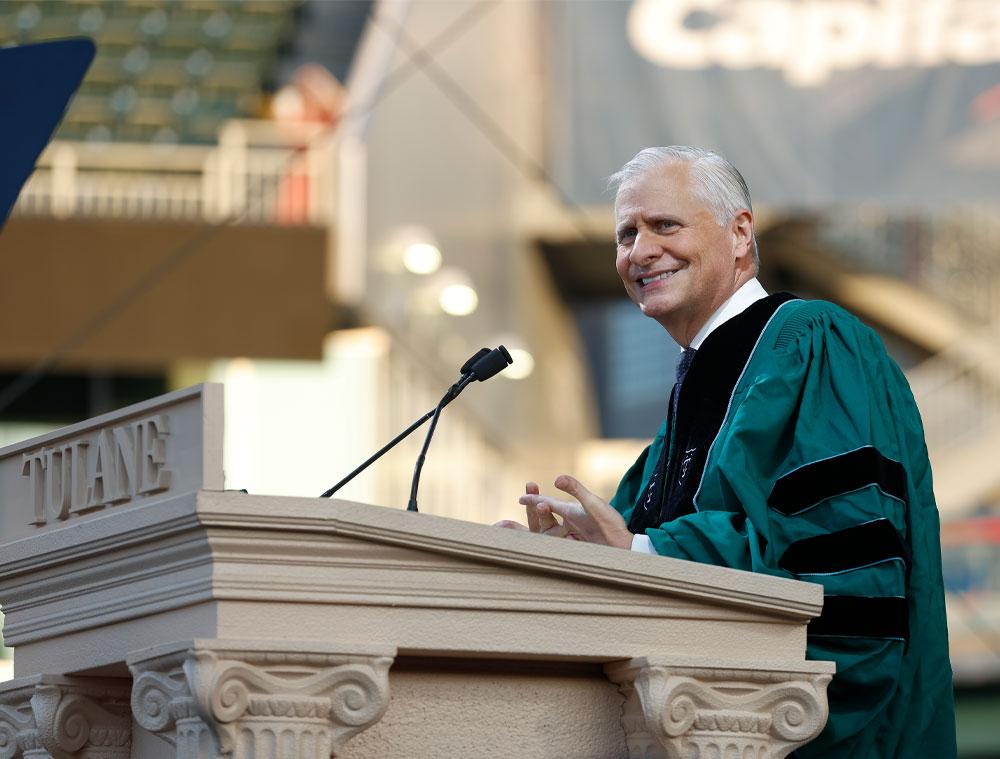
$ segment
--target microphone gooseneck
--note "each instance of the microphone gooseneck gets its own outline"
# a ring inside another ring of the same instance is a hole
[[[430,410],[412,424],[335,485],[322,494],[320,498],[329,498],[340,489],[414,431],[431,418],[432,422],[419,457],[411,486],[411,495],[408,510],[416,511],[416,494],[420,472],[428,447],[442,409],[453,400],[474,380],[483,381],[492,377],[513,361],[506,349],[502,345],[495,349],[481,348],[464,363],[460,369],[461,377],[458,382],[452,385],[435,408]]]
[[[514,361],[505,346],[501,345],[480,355],[478,359],[474,357],[463,366],[463,370],[470,364],[468,371],[461,380],[450,388],[433,412],[433,418],[423,445],[415,465],[407,511],[417,512],[417,494],[420,476],[426,455],[442,409],[449,403],[474,379],[481,382],[492,377]]]

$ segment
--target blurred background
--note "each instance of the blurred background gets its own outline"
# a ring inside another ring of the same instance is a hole
[[[96,40],[98,55],[0,237],[0,446],[199,381],[226,383],[226,486],[256,493],[315,496],[434,405],[478,347],[505,343],[516,362],[494,381],[472,387],[444,413],[422,477],[421,511],[480,522],[521,516],[516,500],[527,478],[546,483],[568,470],[606,496],[663,419],[678,346],[627,301],[614,269],[612,207],[605,179],[643,146],[687,143],[719,150],[741,168],[753,192],[765,287],[839,302],[877,329],[910,380],[924,419],[940,510],[962,757],[1000,757],[1000,249],[1000,3],[989,0],[641,0],[604,2],[485,0],[6,0],[0,7],[0,44],[19,44],[81,35]],[[339,493],[346,498],[402,508],[422,435],[415,435]],[[0,678],[9,677],[9,649],[0,657]]]

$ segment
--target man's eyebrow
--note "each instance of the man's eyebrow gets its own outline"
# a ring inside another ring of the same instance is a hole
[[[635,218],[637,214],[634,211],[626,214],[618,221],[616,223],[615,227],[616,231],[635,225]]]
[[[644,216],[644,220],[648,222],[673,221],[678,222],[681,220],[679,214],[667,213],[651,213]]]
[[[672,213],[650,213],[646,214],[640,214],[642,221],[648,224],[653,224],[664,221],[668,221],[682,223],[680,216]],[[618,223],[615,229],[616,234],[620,234],[623,230],[636,226],[634,215],[629,215],[629,217]]]

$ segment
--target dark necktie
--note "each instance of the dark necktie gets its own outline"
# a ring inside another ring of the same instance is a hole
[[[680,394],[682,385],[692,361],[696,353],[696,349],[692,348],[687,348],[682,351],[677,365],[676,378],[673,395],[672,416],[676,418]]]
[[[666,497],[664,484],[669,463],[668,458],[669,444],[665,444],[656,468],[651,476],[641,508],[636,510],[628,528],[634,532],[640,532],[646,527],[658,525],[661,508],[660,501]],[[677,366],[675,383],[672,394],[670,424],[672,429],[675,424],[681,387],[697,349],[687,348],[682,351]]]

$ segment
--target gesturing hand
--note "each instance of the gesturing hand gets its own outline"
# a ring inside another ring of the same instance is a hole
[[[497,527],[554,535],[563,537],[562,527],[551,514],[547,514],[544,520],[540,519],[538,512],[533,505],[526,505],[527,526],[513,520],[502,520],[493,524]],[[534,482],[527,482],[525,488],[526,495],[539,495],[539,486]]]
[[[530,530],[588,542],[630,549],[633,537],[620,514],[605,501],[592,493],[573,477],[561,474],[554,482],[556,488],[574,497],[577,502],[560,500],[540,495],[536,484],[528,483],[526,494],[518,500],[527,507]],[[554,515],[561,517],[563,522],[558,522]]]

